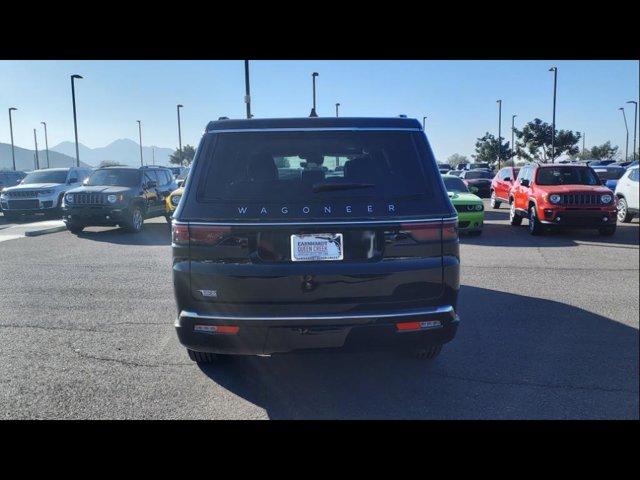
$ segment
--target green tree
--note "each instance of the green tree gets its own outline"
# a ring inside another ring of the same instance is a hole
[[[501,163],[513,156],[513,154],[510,148],[510,142],[499,142],[495,136],[487,132],[483,137],[477,139],[475,146],[475,154],[471,156],[478,162],[485,162],[491,164],[498,162],[498,153],[500,152]]]
[[[195,155],[195,148],[190,145],[184,145],[181,151],[177,149],[170,155],[169,159],[170,163],[178,165],[187,166],[191,163]]]
[[[581,135],[579,132],[573,132],[569,130],[556,130],[555,135],[555,146],[553,158],[551,158],[552,130],[551,125],[537,118],[532,121],[527,123],[521,130],[515,129],[515,134],[518,140],[516,143],[516,154],[520,157],[530,160],[539,161],[545,163],[566,154],[570,156],[578,154],[579,150],[578,145]]]
[[[608,160],[617,157],[619,146],[612,146],[610,141],[606,141],[606,142],[598,146],[593,146],[588,152],[590,159],[603,160]]]
[[[467,157],[456,153],[448,157],[447,162],[452,168],[456,167],[460,164],[465,164],[469,163],[469,161]]]

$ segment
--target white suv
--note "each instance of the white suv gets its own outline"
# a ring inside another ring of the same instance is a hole
[[[71,167],[73,168],[55,168],[36,170],[27,174],[18,185],[4,189],[0,195],[0,204],[5,218],[9,220],[23,214],[48,214],[61,215],[61,204],[64,193],[68,190],[80,186],[90,173],[91,169]]]
[[[639,169],[637,165],[634,167],[628,168],[624,175],[618,180],[615,191],[618,203],[618,218],[619,222],[627,223],[631,221],[634,216],[638,215],[639,211]]]

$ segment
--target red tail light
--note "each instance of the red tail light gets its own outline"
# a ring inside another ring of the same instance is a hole
[[[172,226],[172,242],[177,245],[204,245],[206,246],[218,244],[224,237],[230,233],[232,227],[226,226],[218,226],[179,224],[174,223]]]
[[[454,241],[458,239],[458,221],[455,219],[451,220],[444,220],[442,226],[442,237],[443,241]]]
[[[401,231],[406,234],[410,235],[413,239],[420,242],[435,241],[440,241],[441,237],[441,223],[437,222],[431,223],[423,223],[405,224],[401,224]]]

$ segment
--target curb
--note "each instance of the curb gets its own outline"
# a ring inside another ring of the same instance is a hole
[[[63,231],[67,229],[66,226],[55,226],[57,227],[52,227],[38,230],[34,230],[26,231],[25,234],[26,237],[30,237],[42,235],[52,233]]]

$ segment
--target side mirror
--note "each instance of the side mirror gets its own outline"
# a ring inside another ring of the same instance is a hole
[[[521,186],[528,187],[530,185],[529,180],[525,179],[524,179],[520,180],[520,182]]]

